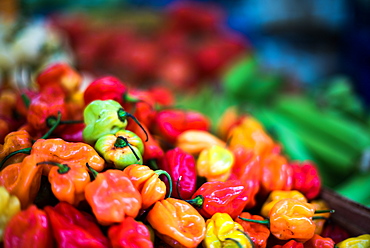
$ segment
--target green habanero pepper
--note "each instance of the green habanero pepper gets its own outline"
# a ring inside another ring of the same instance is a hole
[[[128,130],[120,130],[114,134],[108,134],[101,137],[96,141],[95,148],[101,156],[103,156],[107,163],[113,163],[114,167],[119,169],[123,169],[129,165],[134,164],[142,164],[143,162],[142,155],[144,151],[144,145],[142,141],[139,136],[132,132]]]
[[[126,118],[130,117],[142,128],[141,124],[138,121],[134,116],[124,110],[122,106],[117,102],[113,100],[95,100],[88,104],[84,110],[84,121],[86,126],[83,131],[83,137],[84,141],[92,145],[101,137],[108,134],[114,134],[120,130],[125,129],[128,123]],[[146,133],[144,129],[145,135]]]

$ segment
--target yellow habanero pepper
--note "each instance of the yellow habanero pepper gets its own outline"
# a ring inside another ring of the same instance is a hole
[[[229,214],[223,213],[215,213],[211,218],[207,220],[206,225],[206,235],[203,241],[203,248],[217,248],[236,247],[234,248],[241,247],[245,248],[249,247],[253,247],[253,243],[248,236],[244,231],[243,227],[238,223],[233,221]]]
[[[16,213],[20,212],[21,208],[19,199],[15,196],[14,195],[10,195],[6,188],[2,186],[0,186],[0,244],[3,239],[3,236],[5,228],[7,224],[10,220]]]
[[[365,234],[355,237],[349,238],[340,242],[337,245],[336,243],[336,247],[341,248],[366,248],[370,247],[370,234]]]
[[[233,153],[226,148],[216,145],[215,145],[203,150],[199,155],[196,165],[197,171],[199,176],[205,177],[209,181],[225,181],[230,177],[232,167],[234,163],[234,157]]]
[[[270,217],[269,216],[269,213],[271,209],[278,201],[283,200],[281,199],[293,198],[300,201],[307,202],[306,198],[303,194],[296,190],[288,191],[279,190],[276,190],[272,191],[267,199],[263,205],[261,209],[261,215],[266,218]]]

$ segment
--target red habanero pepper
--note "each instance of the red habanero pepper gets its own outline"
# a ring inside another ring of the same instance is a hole
[[[66,141],[73,142],[83,142],[83,136],[82,134],[85,127],[85,124],[83,123],[76,123],[69,125],[68,128],[59,133],[59,137],[64,140]]]
[[[155,101],[158,104],[162,106],[172,106],[175,102],[175,98],[173,94],[168,88],[159,86],[154,86],[148,90],[148,92]]]
[[[333,248],[335,243],[334,242],[331,238],[324,238],[317,234],[316,233],[313,237],[304,243],[304,248]]]
[[[97,224],[95,223],[93,218],[88,214],[80,211],[75,208],[71,205],[65,202],[59,202],[55,207],[47,206],[44,209],[49,218],[53,233],[56,240],[59,248],[68,247],[80,247],[103,248],[108,247],[109,245],[108,239],[104,236]]]
[[[117,225],[112,225],[108,231],[108,235],[112,248],[124,248],[128,247],[133,248],[152,248],[153,244],[150,237],[150,233],[147,227],[143,223],[136,221],[131,217],[126,217],[122,222]]]
[[[303,244],[294,240],[291,240],[283,245],[276,245],[271,248],[304,248]]]
[[[270,235],[270,232],[267,226],[256,223],[245,221],[239,218],[236,218],[236,222],[240,224],[243,228],[245,233],[247,233],[253,242],[255,246],[255,248],[265,248],[267,244],[267,240]],[[246,212],[241,212],[240,217],[248,219],[263,220],[265,219],[261,216],[257,215],[251,215],[250,213]]]
[[[16,113],[21,116],[23,117],[27,116],[28,109],[30,104],[32,101],[32,99],[36,97],[39,93],[36,91],[35,91],[28,89],[22,89],[20,93],[18,95],[17,93],[17,98],[15,108]]]
[[[84,92],[84,98],[85,106],[95,100],[113,100],[119,102],[122,106],[124,96],[127,92],[127,86],[117,78],[112,76],[108,76],[106,77],[98,78],[89,85]]]
[[[159,161],[158,166],[163,170],[167,171],[173,180],[172,188],[173,188],[172,196],[176,198],[190,199],[193,195],[196,190],[197,178],[196,168],[195,164],[195,160],[193,156],[185,152],[179,148],[174,148],[166,152],[163,158]],[[169,187],[167,179],[165,180],[167,187]],[[181,175],[181,180],[179,179]]]
[[[192,200],[185,200],[195,207],[204,218],[210,218],[214,214],[218,212],[221,213],[226,213],[230,215],[234,219],[243,211],[245,207],[248,203],[250,199],[250,190],[242,183],[238,180],[230,180],[223,182],[216,182],[218,181],[208,182],[204,183],[193,195]]]
[[[9,248],[26,248],[31,247],[46,248],[50,248],[54,247],[53,240],[52,232],[50,222],[44,210],[39,209],[34,205],[30,205],[27,209],[22,211],[17,214],[10,220],[6,226],[4,234],[4,247]]]
[[[156,116],[154,120],[155,130],[158,135],[163,138],[167,141],[174,144],[178,136],[183,132],[189,130],[200,130],[207,131],[210,127],[210,122],[207,117],[200,113],[195,111],[187,111],[175,109],[168,109],[157,112]]]
[[[305,195],[308,200],[311,200],[315,198],[319,195],[321,188],[321,182],[317,167],[315,165],[312,161],[305,161],[301,163],[299,162],[293,162],[289,165],[293,168],[293,184],[292,189],[298,190]]]
[[[350,237],[350,235],[348,232],[338,225],[332,222],[328,222],[330,223],[326,223],[323,230],[321,234],[322,237],[328,237],[332,239],[336,244]]]

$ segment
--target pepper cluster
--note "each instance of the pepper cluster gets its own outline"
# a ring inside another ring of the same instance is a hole
[[[351,238],[342,230],[342,237],[327,229],[333,224],[327,221],[333,211],[319,197],[321,182],[316,165],[309,161],[289,161],[280,145],[270,137],[261,124],[252,116],[238,113],[236,108],[230,108],[221,117],[217,129],[212,132],[210,120],[199,112],[174,107],[175,99],[170,91],[163,88],[141,89],[132,88],[115,77],[103,77],[95,80],[84,89],[80,86],[81,75],[67,64],[54,64],[43,70],[36,78],[37,90],[20,92],[12,91],[2,91],[1,95],[13,92],[16,97],[14,105],[0,105],[6,113],[11,113],[21,124],[4,136],[4,144],[0,146],[1,169],[0,174],[0,236],[5,247],[207,247],[288,247],[292,246],[313,247],[349,247],[355,242],[370,243],[370,235]]]

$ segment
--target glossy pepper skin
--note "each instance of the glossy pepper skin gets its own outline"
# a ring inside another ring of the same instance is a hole
[[[205,221],[196,209],[186,202],[185,201],[173,198],[169,198],[156,202],[153,208],[149,212],[147,216],[148,221],[155,231],[158,236],[171,247],[184,247],[195,248],[201,243],[205,236],[206,229],[205,226]],[[162,224],[166,222],[166,225]]]
[[[236,247],[234,248],[242,247],[246,248],[249,247],[253,247],[253,243],[246,235],[242,226],[238,223],[233,221],[233,220],[228,214],[224,213],[215,213],[211,218],[206,221],[206,235],[203,241],[203,247],[207,248],[226,247]]]
[[[193,156],[185,152],[181,148],[176,147],[176,148],[166,151],[164,157],[159,161],[158,166],[169,173],[172,179],[173,183],[172,187],[173,189],[172,196],[176,198],[181,198],[186,200],[190,199],[196,190],[197,176],[196,169],[195,160]],[[166,184],[168,188],[168,180],[165,180]]]
[[[156,202],[165,198],[166,194],[166,186],[164,182],[159,178],[159,174],[154,171],[147,166],[143,165],[134,164],[130,165],[123,170],[124,174],[130,179],[136,189],[140,192],[142,200],[142,209],[147,209]]]
[[[105,163],[104,159],[99,156],[99,155],[93,147],[85,143],[81,142],[69,142],[62,140],[64,139],[57,138],[53,139],[39,139],[34,143],[32,147],[31,154],[37,157],[38,162],[52,161],[57,163],[78,164],[84,167],[88,163],[90,167],[97,171],[101,171],[104,169]],[[45,174],[47,175],[49,171],[53,166],[52,165],[48,166],[44,166]]]
[[[316,234],[321,235],[322,232],[327,218],[328,220],[330,216],[330,212],[326,212],[328,213],[316,213],[315,216],[321,216],[325,218],[326,219],[317,219],[313,220],[316,226],[315,233]],[[315,208],[315,210],[327,210],[331,209],[329,207],[323,199],[317,199],[319,200],[314,200],[310,202]]]
[[[4,232],[4,230],[7,224],[14,215],[21,211],[20,201],[19,200],[16,196],[12,195],[10,195],[8,191],[4,187],[0,186],[0,244],[3,240]]]
[[[84,90],[84,101],[86,105],[87,105],[96,100],[113,100],[121,104],[123,103],[123,96],[128,90],[126,85],[117,78],[112,76],[102,77],[97,79],[90,83],[88,87]]]
[[[19,200],[21,204],[21,209],[26,209],[34,200],[40,187],[41,178],[43,169],[42,166],[37,166],[37,160],[36,156],[29,155],[20,163],[12,164],[6,167],[0,173],[0,186],[4,186],[10,194],[15,195]]]
[[[279,190],[275,190],[271,192],[263,205],[261,209],[261,215],[267,218],[269,217],[269,213],[272,207],[279,201],[283,199],[292,198],[296,199],[303,202],[307,202],[307,200],[303,194],[296,190],[288,191]]]
[[[207,149],[205,149],[200,153],[196,163],[197,170],[198,176],[205,177],[209,181],[225,181],[230,177],[232,167],[234,163],[234,158],[233,153],[226,148],[215,145]]]
[[[15,215],[9,222],[6,227],[4,235],[4,246],[8,248],[26,248],[30,247],[49,248],[54,247],[54,241],[50,224],[49,219],[45,212],[34,205],[30,205],[27,209],[20,212]]]
[[[270,235],[270,231],[267,226],[247,221],[243,221],[242,219],[236,217],[235,221],[240,224],[243,228],[245,233],[247,233],[250,238],[253,242],[256,248],[265,248],[267,244],[267,240]],[[250,213],[246,212],[241,212],[240,217],[248,219],[260,220],[264,220],[265,219],[261,216],[257,215],[251,215]]]
[[[304,243],[304,248],[333,248],[335,243],[334,242],[331,238],[324,238],[317,234],[316,233],[313,237]]]
[[[109,245],[108,239],[104,236],[99,227],[94,221],[94,218],[88,214],[80,211],[75,208],[71,205],[65,202],[59,202],[55,207],[47,206],[44,209],[49,219],[52,228],[53,234],[56,240],[58,247],[62,248],[73,247],[82,247],[101,248],[108,247]]]
[[[95,144],[95,148],[104,158],[107,163],[113,164],[115,168],[119,169],[123,169],[129,165],[134,164],[143,164],[142,154],[144,153],[144,145],[142,141],[139,136],[132,132],[128,130],[120,130],[114,134],[108,134],[103,136],[99,138]]]
[[[310,239],[314,236],[315,226],[312,220],[315,210],[313,205],[294,199],[284,199],[279,201],[274,205],[270,211],[269,215],[270,221],[270,230],[273,235],[279,239],[283,240],[294,239],[300,242],[304,242]]]
[[[122,107],[119,103],[113,100],[96,100],[89,103],[84,110],[84,118],[85,128],[83,131],[83,135],[84,141],[90,144],[93,144],[101,137],[108,134],[114,134],[118,132],[118,131],[127,127],[127,122],[126,113]]]
[[[207,131],[201,130],[187,130],[182,133],[177,137],[176,146],[188,153],[192,155],[197,155],[205,149],[209,148],[214,145],[217,145],[221,147],[226,147],[226,143]]]
[[[0,161],[1,161],[7,156],[13,152],[23,149],[28,148],[32,146],[32,138],[27,131],[23,130],[18,130],[20,131],[15,131],[8,134],[7,135],[4,140],[4,144],[2,146],[0,143]],[[10,157],[3,165],[4,166],[8,165],[9,164],[21,162],[27,154],[18,153]]]
[[[168,142],[174,144],[178,136],[185,131],[190,130],[200,130],[207,131],[210,127],[210,122],[207,117],[200,113],[195,111],[188,111],[173,109],[168,109],[157,112],[155,117],[154,122],[156,133]]]
[[[150,248],[154,247],[150,237],[150,233],[147,227],[143,223],[136,221],[131,217],[126,217],[122,222],[117,225],[112,225],[108,231],[108,235],[112,248],[124,248],[128,247],[133,248]]]
[[[142,205],[142,198],[140,192],[135,188],[133,184],[123,171],[111,169],[101,173],[96,176],[95,180],[88,184],[85,189],[85,197],[99,223],[103,225],[108,225],[121,222],[127,215],[134,218],[137,216]]]
[[[291,240],[289,241],[283,245],[276,245],[272,247],[274,248],[304,248],[303,244],[294,240]]]
[[[293,183],[292,188],[301,192],[305,195],[308,200],[311,200],[315,198],[319,195],[321,188],[321,180],[316,166],[313,162],[309,161],[305,161],[303,162],[292,162],[290,165],[293,171]]]
[[[352,248],[356,247],[362,248],[369,247],[370,245],[370,234],[365,234],[355,237],[349,238],[338,243],[335,245],[339,248]]]
[[[216,212],[223,213],[227,213],[234,219],[241,213],[247,204],[250,198],[250,190],[246,187],[238,180],[230,180],[225,182],[207,182],[202,185],[194,194],[191,200],[187,201],[194,206],[196,206],[200,214],[205,218],[211,218]]]

